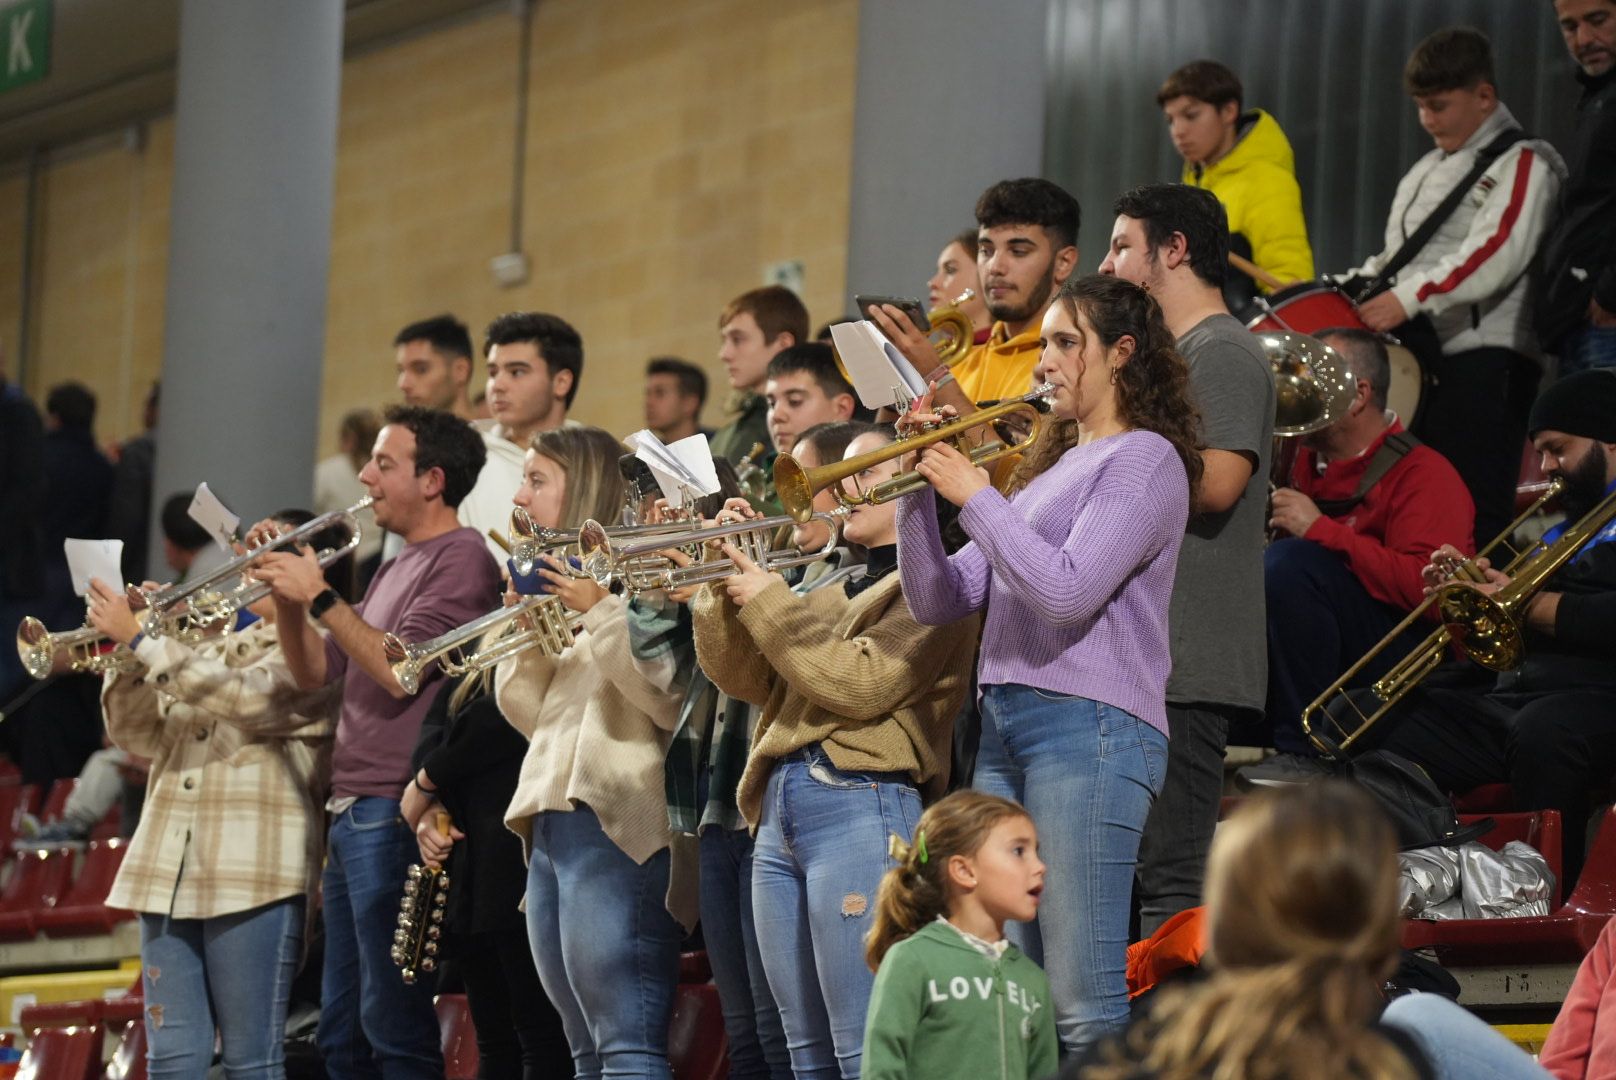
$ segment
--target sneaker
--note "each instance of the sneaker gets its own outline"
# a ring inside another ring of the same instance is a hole
[[[1236,785],[1247,792],[1259,787],[1310,783],[1332,776],[1335,770],[1329,763],[1318,757],[1294,753],[1281,752],[1257,764],[1245,766],[1235,772]]]
[[[15,850],[28,850],[82,849],[88,840],[88,830],[79,827],[64,821],[56,821],[38,826],[32,836],[20,836],[12,843]]]

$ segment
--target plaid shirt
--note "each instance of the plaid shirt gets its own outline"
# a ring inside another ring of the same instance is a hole
[[[736,805],[735,793],[746,762],[755,707],[722,694],[697,666],[688,607],[667,600],[664,593],[652,593],[635,599],[627,607],[630,648],[637,659],[648,660],[669,657],[678,670],[676,689],[682,685],[683,693],[677,723],[665,759],[664,778],[670,828],[679,834],[698,835],[707,825],[736,830],[747,827]],[[701,800],[700,779],[704,766],[709,771],[707,799]]]
[[[152,760],[148,791],[140,822],[107,901],[110,906],[183,918],[206,918],[249,910],[283,898],[313,893],[323,854],[324,800],[329,781],[331,742],[340,698],[341,682],[313,691],[296,690],[282,660],[274,630],[259,623],[227,639],[194,649],[169,639],[143,639],[136,652],[144,671],[106,675],[101,697],[109,736],[118,747]]]

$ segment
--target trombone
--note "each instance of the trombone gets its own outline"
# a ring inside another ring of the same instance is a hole
[[[1512,580],[1490,596],[1470,586],[1485,580],[1472,559],[1457,564],[1453,578],[1435,590],[1373,648],[1303,710],[1302,725],[1312,742],[1326,755],[1340,760],[1372,727],[1445,659],[1450,645],[1455,645],[1472,661],[1498,673],[1516,669],[1525,655],[1521,625],[1525,607],[1546,582],[1616,517],[1616,492],[1611,492],[1551,544],[1534,546],[1515,556],[1502,572]],[[1346,689],[1396,638],[1435,605],[1443,624],[1368,688],[1378,705],[1366,713]],[[1564,480],[1555,477],[1532,506],[1479,553],[1477,559],[1501,546],[1505,547],[1517,528],[1563,490]]]
[[[534,647],[541,647],[547,655],[557,656],[574,642],[573,622],[557,595],[545,593],[525,596],[515,604],[499,608],[425,642],[409,643],[389,631],[383,638],[384,654],[400,687],[410,694],[419,692],[427,666],[436,661],[445,675],[454,676],[482,671]],[[490,633],[504,630],[479,648],[467,649]],[[513,622],[530,615],[526,625],[512,629]]]
[[[198,628],[229,620],[241,610],[271,594],[269,586],[246,575],[254,561],[269,552],[290,548],[337,524],[345,525],[349,534],[345,544],[319,551],[317,558],[323,570],[358,547],[362,533],[357,515],[370,507],[374,499],[367,495],[347,509],[321,514],[302,525],[282,533],[229,560],[193,582],[183,582],[148,591],[132,584],[125,590],[132,609],[150,608],[142,629],[150,637],[185,634],[188,628]],[[240,579],[226,587],[232,578]]]
[[[838,501],[845,507],[881,504],[927,487],[927,482],[917,471],[906,471],[856,494],[849,494],[843,486],[843,481],[872,466],[947,440],[969,457],[973,465],[984,466],[1009,455],[1022,453],[1035,442],[1043,426],[1043,414],[1049,409],[1047,399],[1055,387],[1046,383],[1020,398],[1007,400],[913,435],[900,434],[894,442],[861,455],[809,469],[803,467],[789,454],[778,455],[774,467],[775,492],[790,519],[803,524],[813,518],[813,496],[832,485]],[[1018,440],[1000,425],[1017,413],[1030,413],[1031,429]],[[965,433],[983,425],[990,425],[1001,441],[973,447]]]
[[[841,520],[850,512],[847,507],[813,514],[807,520],[824,520],[832,526],[826,544],[814,550],[774,549],[773,538],[778,531],[801,523],[787,514],[699,528],[614,546],[606,530],[591,520],[579,531],[578,554],[584,574],[606,588],[616,579],[630,592],[680,588],[720,580],[736,572],[735,560],[725,557],[678,566],[660,552],[672,549],[700,553],[708,542],[728,540],[767,573],[816,562],[829,556],[838,545]]]

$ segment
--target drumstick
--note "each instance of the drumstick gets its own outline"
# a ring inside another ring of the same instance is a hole
[[[1228,256],[1228,261],[1231,266],[1269,288],[1272,292],[1286,288],[1288,284],[1249,260],[1231,251]]]
[[[512,548],[509,542],[497,528],[489,528],[487,532],[488,537],[496,544],[508,553],[512,553]]]

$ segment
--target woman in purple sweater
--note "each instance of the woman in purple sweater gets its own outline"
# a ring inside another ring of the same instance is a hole
[[[1187,372],[1156,304],[1143,290],[1121,279],[1094,275],[1065,284],[1043,320],[1039,379],[1054,385],[1051,421],[1014,471],[1005,496],[955,448],[940,443],[923,452],[916,467],[945,499],[961,507],[960,522],[972,541],[955,555],[945,555],[930,494],[902,499],[898,513],[902,587],[919,622],[941,624],[986,607],[979,663],[982,732],[975,787],[1020,801],[1040,825],[1047,886],[1037,921],[1014,929],[1022,950],[1044,965],[1050,977],[1059,1035],[1069,1052],[1122,1028],[1128,1016],[1125,963],[1130,897],[1140,835],[1166,769],[1165,687],[1169,669],[1168,611],[1179,547],[1201,466]],[[924,399],[908,423],[928,419]]]

